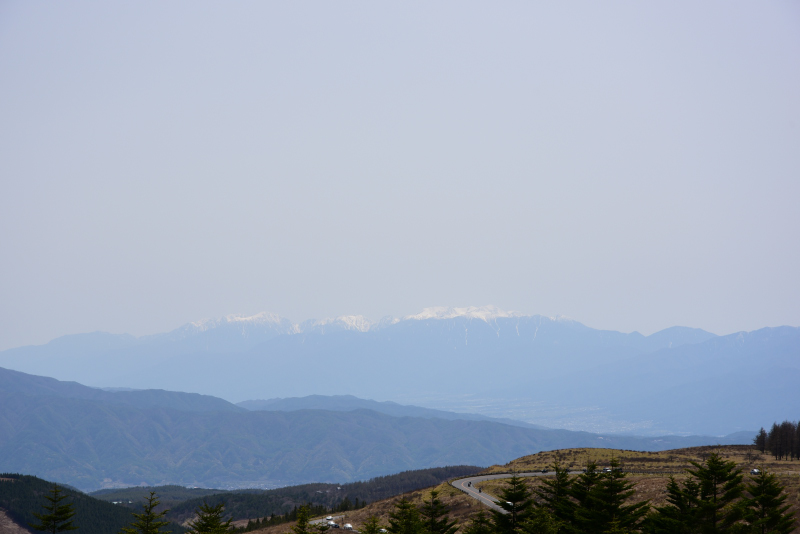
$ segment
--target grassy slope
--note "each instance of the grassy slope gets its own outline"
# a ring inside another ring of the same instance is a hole
[[[619,459],[626,471],[631,471],[630,480],[636,484],[636,493],[631,501],[650,499],[653,505],[662,505],[665,501],[665,488],[671,475],[680,480],[686,478],[685,469],[691,467],[691,461],[702,462],[711,452],[717,452],[726,460],[734,461],[747,474],[754,466],[777,474],[789,497],[787,501],[800,517],[800,461],[775,460],[768,454],[763,454],[746,445],[696,447],[658,452],[648,452],[608,449],[567,449],[543,452],[523,457],[503,465],[496,465],[487,469],[484,473],[495,473],[539,471],[551,465],[557,460],[567,467],[578,470],[585,466],[588,461],[597,461],[600,466],[607,466],[612,457]],[[477,484],[483,491],[495,495],[504,484],[501,479]],[[529,478],[528,484],[534,486],[540,481]]]
[[[478,473],[482,468],[470,466],[452,466],[442,468],[408,471],[389,476],[379,477],[366,481],[340,485],[332,484],[310,484],[263,491],[233,492],[188,500],[174,507],[170,513],[170,519],[181,523],[193,517],[194,512],[204,501],[212,505],[223,502],[234,520],[245,520],[268,516],[272,513],[279,515],[291,511],[294,507],[309,503],[325,506],[331,508],[347,498],[353,503],[357,500],[370,502],[382,500],[405,492],[433,486],[451,478]]]
[[[343,518],[338,523],[351,523],[358,531],[369,516],[376,515],[383,526],[388,525],[389,514],[394,510],[394,504],[404,496],[418,506],[422,503],[422,499],[429,499],[431,488],[426,488],[376,502],[362,509],[345,513]],[[487,508],[465,494],[446,483],[443,483],[434,487],[439,490],[441,500],[450,507],[450,518],[457,519],[461,525],[468,521],[470,516],[479,510],[488,510]],[[291,528],[295,523],[289,523],[255,531],[259,534],[282,534],[291,533]]]
[[[544,452],[523,457],[503,465],[492,466],[482,473],[521,472],[539,470],[551,465],[555,459],[577,470],[586,464],[587,459],[596,460],[601,465],[607,465],[612,456],[622,460],[626,469],[642,472],[629,474],[630,480],[635,483],[636,494],[632,497],[632,501],[650,500],[653,505],[663,505],[665,500],[664,490],[670,473],[676,473],[674,478],[681,480],[685,478],[684,469],[690,465],[689,460],[701,461],[712,452],[718,452],[727,460],[733,460],[747,473],[753,467],[767,468],[778,475],[789,496],[788,500],[796,514],[800,517],[800,461],[776,461],[767,455],[756,452],[749,446],[722,446],[718,447],[697,447],[650,453],[645,452],[609,449],[567,449]],[[445,483],[438,486],[446,503],[451,507],[450,515],[464,525],[473,513],[486,508],[471,498]],[[351,522],[357,530],[365,519],[373,514],[379,517],[383,525],[388,524],[388,516],[400,496],[374,503],[361,510],[348,513],[342,522]],[[478,484],[486,493],[496,494],[506,483],[501,479]],[[284,534],[290,532],[291,523],[256,531],[260,534]],[[430,495],[430,488],[404,494],[417,504]],[[532,488],[542,480],[530,478],[526,480]]]
[[[646,471],[652,474],[671,472],[681,472],[691,466],[690,461],[701,461],[713,452],[717,452],[727,460],[731,460],[748,470],[754,467],[764,467],[776,473],[797,474],[800,470],[800,462],[786,460],[776,461],[771,456],[755,451],[751,445],[727,445],[694,447],[655,452],[646,452],[626,450],[593,448],[564,449],[537,453],[519,458],[504,465],[491,466],[485,472],[489,473],[518,472],[533,470],[540,470],[551,465],[557,460],[567,467],[578,469],[585,467],[588,461],[595,460],[602,466],[607,465],[612,457],[618,458],[626,470],[635,471]]]

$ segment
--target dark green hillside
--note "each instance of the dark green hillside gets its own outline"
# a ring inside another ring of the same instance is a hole
[[[29,523],[37,521],[33,513],[42,513],[42,506],[45,502],[45,495],[51,491],[53,483],[33,476],[13,474],[0,474],[0,508],[5,509],[14,521],[27,528]],[[128,525],[133,519],[130,509],[105,502],[63,486],[63,493],[69,496],[67,502],[72,503],[76,512],[75,523],[78,528],[78,534],[111,534],[119,532],[122,527]],[[183,528],[174,524],[170,529],[177,534],[183,532]]]
[[[393,475],[378,477],[371,480],[340,485],[334,484],[309,484],[256,492],[231,492],[191,499],[173,507],[169,515],[171,520],[181,522],[190,517],[193,513],[204,501],[211,505],[223,502],[234,520],[266,517],[272,514],[278,515],[291,511],[294,507],[309,503],[330,509],[341,506],[346,500],[353,507],[358,502],[373,502],[418,489],[434,486],[448,479],[475,474],[484,468],[469,466],[449,466],[447,467],[408,471]]]
[[[201,498],[210,495],[227,493],[226,490],[218,489],[196,488],[187,488],[183,486],[171,485],[165,485],[163,486],[146,486],[108,489],[104,489],[89,493],[93,497],[108,502],[122,501],[124,503],[131,501],[135,503],[139,501],[151,491],[155,491],[163,507],[171,508],[180,503],[187,500]]]

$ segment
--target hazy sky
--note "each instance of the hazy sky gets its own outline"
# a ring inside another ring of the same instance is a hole
[[[195,319],[266,310],[298,320],[348,314],[403,316],[430,306],[492,305],[527,313],[564,314],[593,327],[648,333],[677,324],[704,328],[720,334],[800,322],[800,2],[696,2],[651,2],[0,2],[0,349],[45,342],[59,335],[99,330],[143,334],[165,331]]]

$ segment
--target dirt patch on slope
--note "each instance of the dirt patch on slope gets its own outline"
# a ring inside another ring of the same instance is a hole
[[[0,534],[30,534],[30,531],[14,522],[7,514],[4,510],[0,509]]]

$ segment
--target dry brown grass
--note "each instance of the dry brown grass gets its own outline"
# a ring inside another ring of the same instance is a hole
[[[800,461],[776,460],[767,454],[762,454],[746,444],[730,446],[706,446],[655,452],[648,452],[606,449],[568,449],[544,452],[520,458],[502,466],[496,465],[487,469],[484,473],[540,471],[558,461],[564,466],[577,470],[581,469],[590,461],[596,461],[600,467],[608,466],[612,458],[618,459],[626,471],[634,471],[628,474],[636,492],[631,498],[631,502],[650,500],[652,506],[660,506],[666,503],[666,487],[671,476],[681,483],[686,477],[686,469],[692,466],[691,461],[701,462],[715,452],[727,461],[733,461],[743,468],[745,475],[754,467],[768,470],[777,475],[788,496],[787,502],[800,518]],[[475,484],[485,492],[495,496],[506,483],[503,478]],[[525,481],[532,488],[542,480],[530,478]]]
[[[732,460],[748,470],[754,467],[763,467],[775,473],[788,474],[800,474],[800,462],[787,460],[776,461],[768,454],[762,454],[748,445],[733,445],[729,446],[708,446],[679,449],[657,452],[649,452],[609,449],[578,448],[543,452],[519,458],[504,465],[496,465],[487,469],[485,473],[521,472],[542,469],[553,465],[556,460],[564,466],[573,469],[579,469],[586,466],[589,461],[596,461],[601,467],[607,466],[612,458],[617,458],[626,470],[645,471],[652,473],[682,472],[691,466],[690,460],[701,462],[713,452],[720,454],[725,460]]]
[[[0,533],[5,534],[29,534],[29,530],[16,523],[9,517],[5,511],[0,509]]]
[[[480,509],[487,510],[485,506],[446,483],[444,483],[436,487],[409,493],[373,503],[362,509],[345,513],[340,523],[350,523],[358,531],[369,516],[373,515],[377,516],[382,526],[388,525],[389,514],[393,511],[396,502],[405,497],[418,506],[425,500],[429,499],[432,488],[440,491],[439,498],[450,508],[449,515],[451,519],[455,519],[461,524],[465,523],[472,514]],[[284,524],[255,531],[261,534],[285,534],[291,532],[291,528],[295,523]],[[342,532],[341,530],[329,531],[329,533]]]
[[[520,458],[502,466],[492,466],[482,473],[500,473],[538,471],[550,466],[557,460],[564,466],[576,470],[575,474],[590,461],[597,461],[601,467],[607,466],[612,458],[617,458],[626,470],[635,471],[627,476],[634,485],[635,493],[629,501],[650,500],[653,507],[665,504],[667,484],[671,475],[680,482],[686,479],[685,469],[691,466],[690,461],[701,462],[714,451],[727,460],[733,460],[747,472],[755,466],[777,474],[788,495],[788,500],[796,514],[800,517],[800,461],[776,461],[770,457],[754,451],[751,446],[711,446],[681,449],[659,452],[648,452],[607,449],[568,449],[544,452]],[[393,511],[395,502],[404,496],[418,505],[430,496],[430,488],[373,503],[363,509],[346,513],[342,523],[351,523],[357,531],[369,516],[374,515],[378,517],[382,525],[388,525],[388,515]],[[467,523],[471,515],[479,510],[487,508],[448,484],[442,484],[436,487],[440,492],[440,497],[450,508],[450,516],[463,525]],[[496,495],[506,484],[505,478],[482,482],[475,485],[491,495]],[[261,534],[289,534],[294,522],[255,531]],[[542,478],[526,478],[526,484],[533,488],[542,482]]]

